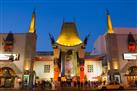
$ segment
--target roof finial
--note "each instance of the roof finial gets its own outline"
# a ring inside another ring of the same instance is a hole
[[[36,14],[35,16],[35,7],[32,14],[32,17],[29,29],[29,33],[35,33],[35,20],[36,22],[35,18]]]
[[[36,8],[34,8],[33,13],[34,14],[35,14]]]
[[[90,32],[85,38],[84,41],[85,46],[86,45],[89,38],[91,34]]]
[[[108,8],[106,11],[107,17],[107,31],[108,29],[107,33],[114,33],[112,25],[110,16]]]
[[[51,39],[51,44],[54,44],[55,42],[55,40],[52,34],[50,33],[49,32],[50,41]]]
[[[106,15],[109,15],[109,11],[110,10],[106,9]]]

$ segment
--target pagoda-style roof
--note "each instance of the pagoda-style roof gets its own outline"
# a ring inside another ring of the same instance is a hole
[[[66,46],[75,46],[81,44],[82,42],[78,34],[75,23],[71,22],[67,22],[63,23],[61,32],[56,42],[61,45]]]

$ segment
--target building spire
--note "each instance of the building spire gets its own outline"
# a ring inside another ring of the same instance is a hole
[[[35,16],[35,10],[34,8],[32,15],[32,17],[29,29],[29,33],[35,33],[35,20],[36,22],[35,18],[36,14]]]
[[[108,10],[106,10],[107,18],[107,33],[114,33],[111,21],[111,18]]]

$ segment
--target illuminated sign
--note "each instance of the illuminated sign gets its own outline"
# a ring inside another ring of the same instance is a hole
[[[124,59],[127,60],[136,60],[137,58],[137,53],[124,53]]]
[[[24,80],[24,84],[22,85],[27,86],[29,85],[29,75],[24,75],[23,80]]]
[[[15,60],[19,60],[19,54],[0,54],[0,60],[3,60],[1,61],[5,60],[9,60],[14,61]]]

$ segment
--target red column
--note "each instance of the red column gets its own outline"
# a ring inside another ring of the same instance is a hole
[[[84,65],[80,65],[80,82],[84,82]]]
[[[58,65],[56,64],[54,64],[54,81],[58,81],[59,73]]]
[[[54,81],[58,81],[59,73],[58,61],[59,55],[59,50],[56,46],[54,49]]]
[[[79,57],[80,61],[79,59],[80,65],[80,82],[84,82],[84,61],[85,53],[85,49],[84,48],[86,47],[82,46],[82,49],[79,49]]]

